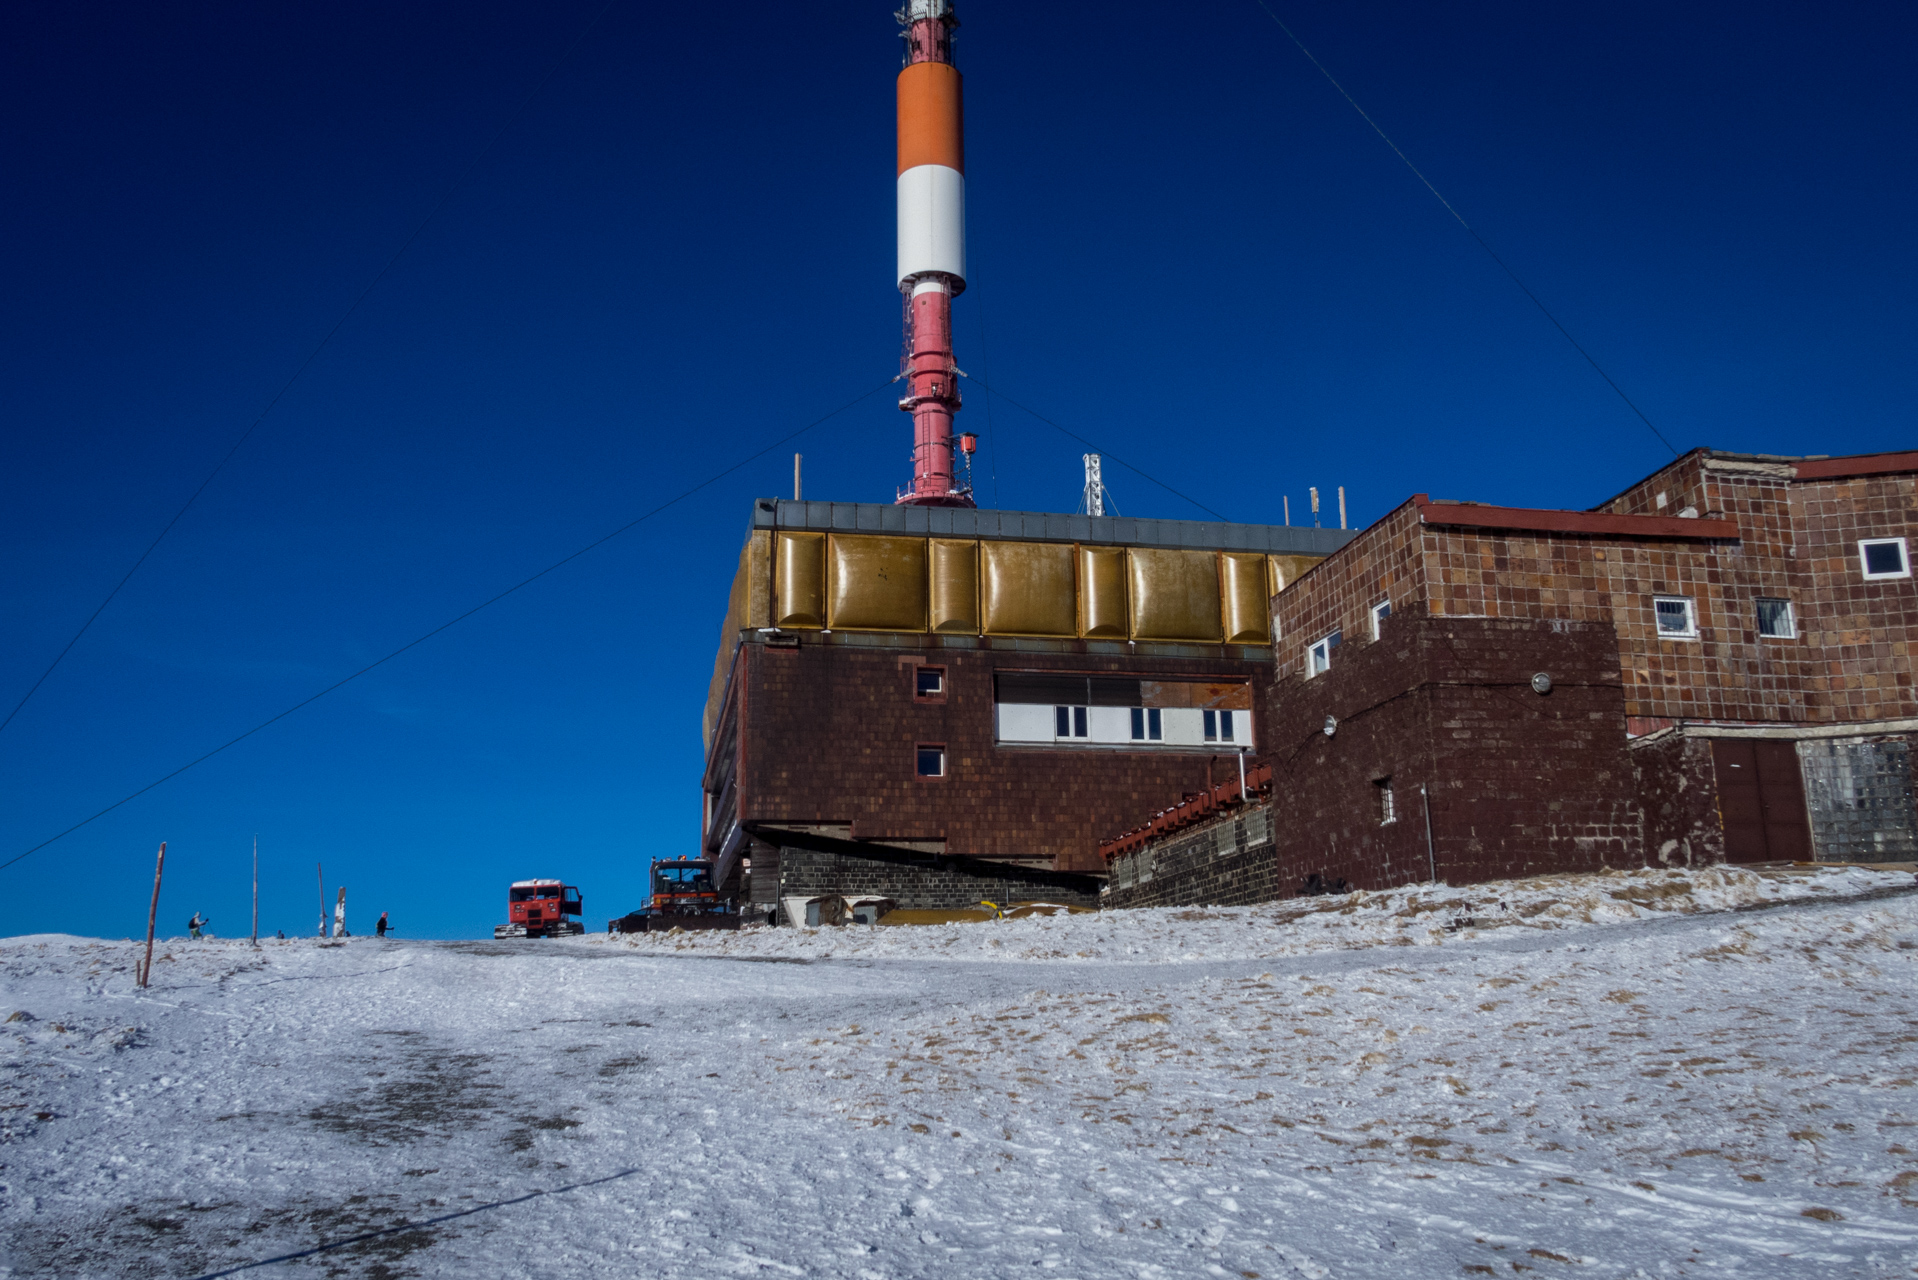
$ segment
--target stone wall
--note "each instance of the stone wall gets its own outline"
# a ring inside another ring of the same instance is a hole
[[[914,909],[956,909],[976,906],[983,900],[1003,905],[1012,901],[1042,901],[1088,907],[1099,906],[1097,893],[1064,888],[1019,877],[1020,868],[1008,867],[1003,875],[978,874],[979,860],[966,859],[967,869],[894,863],[871,858],[785,846],[780,849],[778,863],[778,897],[850,896],[880,896],[892,899],[898,907]]]
[[[1114,860],[1109,868],[1110,880],[1099,901],[1104,908],[1200,905],[1242,905],[1273,900],[1297,888],[1280,885],[1269,802],[1208,820]]]
[[[1718,864],[1726,860],[1725,838],[1718,809],[1713,757],[1709,739],[1686,735],[1676,728],[1633,743],[1631,749],[1640,805],[1644,818],[1644,845],[1647,861],[1678,867]]]

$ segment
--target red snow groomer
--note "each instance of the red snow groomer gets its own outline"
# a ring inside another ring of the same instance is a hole
[[[721,896],[713,882],[713,863],[706,859],[681,859],[655,862],[652,867],[653,894],[648,906],[608,922],[608,933],[664,932],[676,927],[687,930],[739,930],[741,918],[731,902]]]
[[[584,924],[576,918],[583,913],[583,901],[578,888],[557,880],[535,879],[512,883],[509,892],[509,923],[495,927],[495,939],[583,935]]]

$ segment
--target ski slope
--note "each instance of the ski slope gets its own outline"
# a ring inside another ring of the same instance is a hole
[[[133,987],[134,944],[51,935],[0,940],[0,1088],[0,1275],[77,1277],[292,1276],[991,1277],[1908,1276],[1918,1270],[1918,905],[1906,873],[1709,870],[1586,877],[1297,901],[1250,909],[1140,911],[956,925],[505,943],[168,941],[149,991]]]

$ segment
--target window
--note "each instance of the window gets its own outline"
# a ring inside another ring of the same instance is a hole
[[[923,666],[916,669],[914,689],[915,701],[943,701],[945,694],[945,667]]]
[[[916,749],[917,764],[916,771],[920,778],[941,778],[946,776],[946,755],[944,746],[940,744],[919,744]]]
[[[1754,601],[1758,632],[1761,637],[1780,638],[1795,638],[1795,622],[1790,601],[1786,599],[1760,597]]]
[[[1203,737],[1206,742],[1234,742],[1234,712],[1230,710],[1208,710],[1203,711]]]
[[[1653,601],[1658,635],[1665,638],[1695,637],[1697,632],[1693,600],[1687,597],[1667,596],[1656,596]]]
[[[1089,732],[1088,723],[1088,708],[1084,706],[1055,706],[1055,716],[1056,738],[1086,738]]]
[[[1163,741],[1163,721],[1161,708],[1140,708],[1136,707],[1131,709],[1130,716],[1132,741]]]
[[[1396,822],[1395,802],[1392,781],[1390,776],[1375,781],[1379,796],[1380,825],[1388,825]]]
[[[1860,540],[1858,544],[1864,578],[1868,580],[1906,578],[1910,576],[1910,571],[1905,538],[1893,538]]]
[[[1392,611],[1390,601],[1382,601],[1371,608],[1370,613],[1372,638],[1376,641],[1380,638],[1382,625],[1385,618],[1389,617]]]
[[[1331,653],[1342,641],[1342,632],[1335,631],[1328,636],[1310,646],[1308,652],[1307,677],[1315,676],[1329,670]]]

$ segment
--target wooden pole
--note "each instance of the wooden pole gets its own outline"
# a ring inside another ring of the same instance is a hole
[[[145,959],[140,968],[138,985],[143,989],[147,988],[150,975],[157,908],[160,891],[166,844],[163,840],[159,847],[146,936]]]
[[[258,940],[258,843],[256,834],[253,840],[252,912],[252,945],[257,948]]]
[[[327,927],[327,906],[323,883],[323,865],[316,862],[316,878],[318,882],[320,911],[319,937],[324,939],[328,936]]]

